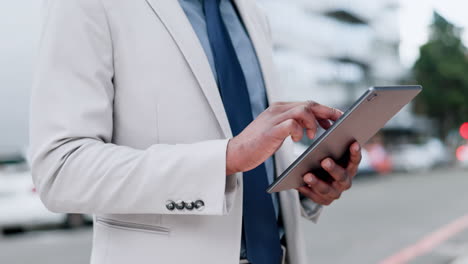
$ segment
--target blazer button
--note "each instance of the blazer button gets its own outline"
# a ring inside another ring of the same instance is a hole
[[[196,201],[195,202],[194,206],[198,211],[202,211],[205,207],[205,205],[203,201],[202,200],[198,200]]]
[[[175,203],[175,207],[179,210],[183,210],[185,207],[185,203],[183,201],[179,200]]]
[[[190,201],[185,201],[185,208],[188,210],[193,210],[195,205],[194,202]]]
[[[169,211],[173,211],[175,209],[175,205],[174,201],[170,200],[169,199],[166,203],[166,207]]]

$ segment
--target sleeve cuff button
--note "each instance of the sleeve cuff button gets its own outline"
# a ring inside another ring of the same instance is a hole
[[[193,210],[195,206],[194,202],[190,201],[186,201],[185,204],[185,208],[188,210]]]
[[[166,202],[166,207],[169,211],[173,211],[175,208],[175,203],[172,201],[170,200]]]
[[[175,207],[179,210],[183,210],[185,207],[185,203],[182,201],[180,200],[175,203]]]
[[[199,211],[201,211],[205,208],[205,204],[202,200],[199,200],[195,201],[194,207]]]

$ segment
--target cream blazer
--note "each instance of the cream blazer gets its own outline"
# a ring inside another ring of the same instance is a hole
[[[227,142],[232,136],[217,86],[204,52],[190,23],[176,0],[49,0],[45,5],[45,18],[31,103],[31,148],[30,157],[34,182],[43,202],[51,211],[95,214],[95,222],[91,264],[158,264],[202,263],[207,264],[239,264],[242,212],[242,173],[225,176]],[[254,44],[261,66],[270,103],[281,100],[272,59],[272,46],[266,18],[251,0],[235,0],[236,5]],[[281,210],[288,246],[289,264],[307,264],[299,221],[302,207],[295,190],[280,193]],[[289,138],[276,154],[277,171],[281,173],[292,160],[291,142]],[[167,201],[202,201],[204,205],[196,209],[168,210]]]

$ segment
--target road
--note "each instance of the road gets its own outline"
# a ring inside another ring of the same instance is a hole
[[[320,264],[346,264],[378,263],[407,247],[413,245],[426,236],[468,213],[468,171],[439,169],[434,171],[412,175],[402,174],[390,175],[374,178],[357,179],[352,189],[333,205],[325,209],[317,225],[306,223],[307,239],[311,259]],[[426,264],[438,264],[447,263],[462,251],[468,252],[468,231],[456,234],[427,254],[412,259],[409,263]]]
[[[384,264],[397,263],[401,257],[410,256],[407,263],[416,264],[446,264],[462,253],[468,253],[468,225],[454,228],[463,216],[468,214],[468,171],[440,169],[424,173],[412,174],[395,174],[377,177],[373,176],[357,179],[352,189],[333,205],[325,209],[317,225],[304,221],[308,252],[313,263],[324,264]],[[88,262],[92,232],[87,228],[75,231],[60,231],[34,232],[8,237],[0,238],[0,264],[63,264],[80,264]]]
[[[92,233],[90,227],[73,231],[40,231],[27,233],[19,235],[5,237],[0,239],[0,264],[85,264],[89,262],[91,247]]]

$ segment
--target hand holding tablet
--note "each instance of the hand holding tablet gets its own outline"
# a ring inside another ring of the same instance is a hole
[[[298,188],[305,185],[303,176],[311,172],[320,179],[325,182],[333,182],[329,174],[322,168],[321,163],[327,158],[332,158],[337,164],[342,165],[348,162],[350,153],[349,148],[352,143],[356,141],[362,145],[381,129],[387,122],[407,104],[422,90],[422,86],[392,86],[388,87],[373,87],[369,89],[323,134],[295,161],[271,184],[267,191],[271,193],[289,189]]]

